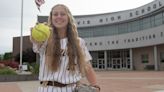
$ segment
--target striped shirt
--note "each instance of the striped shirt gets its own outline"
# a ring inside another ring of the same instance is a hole
[[[39,76],[39,80],[44,81],[56,81],[61,83],[66,84],[74,83],[80,80],[82,77],[78,70],[75,71],[75,73],[71,73],[67,68],[68,64],[68,57],[67,55],[61,56],[60,61],[60,65],[59,69],[55,72],[53,72],[47,69],[47,67],[45,63],[45,52],[47,44],[47,42],[48,41],[44,42],[42,46],[39,49],[36,43],[33,43],[33,51],[37,53],[39,53],[40,57],[40,63]],[[80,45],[84,52],[85,56],[85,60],[88,61],[92,59],[92,58],[85,44],[85,42],[81,37],[80,40]],[[61,48],[61,49],[65,49],[67,48],[67,44],[68,40],[67,38],[64,38],[60,40]]]

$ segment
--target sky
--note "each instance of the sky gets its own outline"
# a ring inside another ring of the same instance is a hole
[[[29,35],[30,33],[30,27],[34,26],[37,20],[37,16],[40,15],[44,15],[48,16],[51,9],[54,5],[59,4],[64,4],[69,7],[69,8],[73,15],[88,15],[92,14],[109,13],[120,11],[137,8],[153,1],[155,0],[45,0],[45,4],[43,4],[40,8],[41,11],[39,12],[34,1],[34,0],[0,0],[0,54],[3,54],[7,52],[12,52],[13,41],[13,37],[16,37],[21,35],[21,2],[23,1],[23,22],[22,26],[23,28],[22,33],[23,31],[23,36]]]

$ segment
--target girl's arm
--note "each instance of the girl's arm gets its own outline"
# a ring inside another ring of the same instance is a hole
[[[97,82],[96,75],[96,74],[93,68],[92,69],[92,64],[91,66],[90,62],[87,62],[86,67],[87,65],[86,70],[86,77],[88,81],[90,84],[91,85],[99,89],[100,92],[100,87]]]
[[[34,39],[33,38],[30,32],[30,40],[33,45],[33,50],[35,53],[39,53],[39,50],[42,46],[44,42],[38,42]],[[29,30],[32,31],[32,28]]]

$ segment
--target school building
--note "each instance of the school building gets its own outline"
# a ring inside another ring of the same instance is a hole
[[[86,45],[88,48],[93,58],[92,63],[94,69],[99,70],[164,70],[164,0],[155,0],[147,4],[134,9],[127,10],[123,11],[106,13],[100,14],[86,15],[82,15],[74,16],[78,27],[78,31],[81,38],[82,37],[86,41]],[[46,16],[38,16],[38,22],[46,22],[48,17]]]

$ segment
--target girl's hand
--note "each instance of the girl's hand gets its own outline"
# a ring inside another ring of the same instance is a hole
[[[96,88],[96,92],[100,92],[101,89],[99,85],[93,85],[94,88]]]
[[[33,27],[31,27],[30,30],[30,41],[33,43],[35,43],[39,45],[43,44],[43,42],[39,42],[34,39],[33,39],[32,35],[32,31]]]

